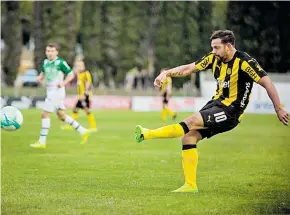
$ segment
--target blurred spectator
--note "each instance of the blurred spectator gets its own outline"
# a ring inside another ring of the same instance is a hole
[[[130,70],[128,72],[125,77],[125,90],[128,92],[130,92],[134,86],[134,83],[136,76],[138,73],[139,72],[137,67],[135,67]]]

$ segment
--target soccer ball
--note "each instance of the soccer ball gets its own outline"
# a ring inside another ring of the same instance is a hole
[[[18,130],[21,126],[23,122],[23,116],[21,112],[17,108],[10,106],[6,106],[1,109],[1,128],[6,131],[13,131]]]

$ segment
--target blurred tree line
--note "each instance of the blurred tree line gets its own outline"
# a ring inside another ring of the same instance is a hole
[[[97,74],[106,86],[113,87],[123,86],[126,75],[131,69],[135,67],[143,71],[138,75],[143,77],[144,82],[152,84],[152,80],[159,72],[161,68],[168,68],[191,62],[198,59],[211,50],[209,38],[213,30],[226,28],[234,30],[237,40],[237,48],[247,52],[258,60],[268,72],[289,72],[290,66],[290,44],[288,40],[290,33],[289,23],[290,17],[290,2],[269,2],[207,1],[179,1],[173,2],[159,1],[142,2],[84,1],[76,2],[70,1],[66,2],[56,1],[36,1],[32,2],[2,1],[1,6],[2,38],[6,45],[5,57],[2,63],[7,85],[13,84],[19,63],[22,46],[27,44],[33,39],[34,47],[34,60],[38,72],[42,61],[45,57],[44,52],[46,44],[51,41],[58,42],[61,47],[60,56],[67,60],[71,66],[74,62],[77,44],[81,44],[87,67],[93,74]],[[173,80],[176,87],[180,87],[186,78]],[[198,87],[198,74],[196,81]]]

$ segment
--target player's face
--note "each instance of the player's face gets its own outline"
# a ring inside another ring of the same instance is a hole
[[[211,42],[212,52],[217,58],[223,61],[226,61],[227,57],[227,52],[228,50],[227,45],[222,43],[221,39],[217,38],[218,39],[213,39]]]
[[[55,58],[58,54],[58,52],[55,47],[51,47],[47,46],[46,49],[46,54],[47,58],[51,61],[51,60],[55,59]]]
[[[76,68],[76,70],[79,74],[79,72],[83,72],[85,70],[85,66],[84,62],[80,61],[76,62],[76,66],[75,64]]]

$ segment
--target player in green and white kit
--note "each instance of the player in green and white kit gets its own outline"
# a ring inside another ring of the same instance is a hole
[[[65,86],[74,79],[74,74],[69,66],[66,61],[58,56],[58,45],[55,43],[49,43],[46,48],[46,54],[47,58],[43,62],[42,66],[42,70],[37,79],[38,82],[41,83],[45,80],[46,86],[46,92],[47,96],[45,102],[42,113],[42,123],[39,140],[36,143],[30,144],[31,147],[36,148],[46,148],[46,138],[48,134],[50,126],[50,113],[56,112],[59,119],[72,126],[76,130],[81,134],[82,140],[81,144],[87,143],[86,142],[90,131],[86,129],[71,117],[65,113],[64,98],[65,100]],[[66,78],[64,79],[65,74]]]

